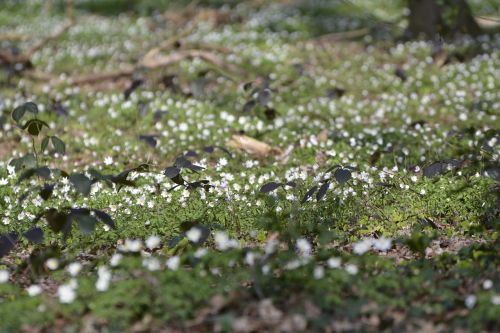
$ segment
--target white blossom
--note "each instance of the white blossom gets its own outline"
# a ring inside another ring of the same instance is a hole
[[[465,305],[468,309],[472,309],[475,305],[477,301],[477,296],[470,294],[472,295],[467,295],[465,298],[465,302],[464,300]]]
[[[42,289],[39,285],[35,284],[34,285],[30,285],[26,290],[29,296],[32,297],[36,296],[42,293]]]
[[[76,297],[76,293],[74,289],[71,286],[67,285],[62,285],[58,287],[58,291],[57,292],[59,299],[60,303],[68,304],[73,302],[74,301]]]
[[[70,264],[69,264],[67,268],[67,270],[70,275],[74,277],[74,276],[78,275],[82,268],[82,264],[78,262],[74,262]]]
[[[174,271],[178,269],[180,264],[180,257],[178,256],[173,256],[166,261],[166,265],[169,269],[174,270]]]
[[[0,270],[0,283],[4,283],[8,282],[10,277],[10,273],[6,270]]]
[[[157,235],[153,235],[149,237],[148,237],[145,242],[147,248],[151,250],[158,247],[160,244],[160,237],[156,236]]]
[[[194,243],[197,243],[200,239],[202,235],[202,233],[200,229],[196,227],[193,227],[187,231],[186,234],[188,240]]]

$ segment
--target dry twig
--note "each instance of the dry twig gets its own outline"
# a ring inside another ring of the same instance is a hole
[[[73,13],[73,0],[67,0],[66,5],[66,11],[69,16],[69,18],[63,25],[59,30],[57,30],[52,34],[44,38],[37,42],[33,45],[25,52],[19,53],[19,54],[11,52],[5,51],[0,51],[0,61],[5,65],[9,66],[21,65],[22,70],[24,70],[32,67],[31,59],[32,59],[34,53],[48,44],[53,41],[59,38],[75,25],[75,21]]]

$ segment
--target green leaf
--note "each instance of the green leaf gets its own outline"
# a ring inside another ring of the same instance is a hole
[[[9,165],[14,166],[16,171],[18,171],[24,168],[34,168],[36,165],[36,159],[34,154],[30,153],[22,157],[14,159],[13,158],[9,164]]]
[[[26,112],[25,108],[22,106],[18,106],[20,107],[15,108],[12,113],[12,118],[18,123],[22,118]]]
[[[51,170],[47,167],[46,166],[42,166],[42,167],[26,169],[19,177],[17,182],[19,183],[30,178],[36,174],[37,175],[42,178],[47,179],[49,178],[51,174]]]
[[[45,201],[49,199],[52,195],[55,185],[53,184],[45,184],[39,193],[40,197]]]
[[[36,168],[32,168],[25,170],[20,176],[17,182],[18,184],[21,183],[23,181],[28,179],[35,175],[36,171]]]
[[[53,145],[55,150],[58,154],[64,155],[65,153],[65,144],[62,140],[55,136],[52,136],[51,139]]]
[[[22,128],[23,130],[27,130],[30,135],[34,136],[38,136],[38,135],[41,131],[43,127],[44,126],[49,127],[47,123],[38,119],[31,119],[26,122],[26,123]]]
[[[36,115],[38,112],[38,108],[36,104],[32,102],[28,102],[14,109],[12,113],[12,117],[17,123],[22,119],[26,112],[30,112]]]
[[[41,145],[41,151],[44,152],[46,150],[49,143],[49,137],[46,137],[42,140]]]
[[[26,110],[27,111],[32,113],[36,115],[39,111],[38,112],[38,108],[36,104],[32,102],[27,102],[23,105]]]
[[[114,229],[116,229],[116,226],[110,215],[102,211],[98,210],[93,210],[94,213],[97,218],[102,222],[110,227]]]
[[[92,233],[94,230],[97,222],[96,218],[90,215],[76,215],[76,219],[78,223],[79,228],[82,233],[87,235]]]
[[[61,231],[65,228],[68,223],[71,223],[68,218],[68,216],[66,213],[57,211],[55,208],[51,208],[45,213],[45,217],[51,230],[52,230],[57,233]]]
[[[44,237],[44,233],[42,229],[38,227],[34,227],[27,231],[28,232],[23,233],[23,236],[30,241],[36,243],[36,244],[40,244],[43,243]]]
[[[91,185],[91,181],[88,177],[83,174],[78,173],[74,173],[70,175],[69,179],[71,183],[75,186],[76,190],[80,192],[82,195],[86,196],[90,193]]]
[[[44,179],[48,179],[49,178],[51,174],[51,170],[47,167],[46,166],[42,166],[35,169],[36,172],[38,176],[44,178]]]

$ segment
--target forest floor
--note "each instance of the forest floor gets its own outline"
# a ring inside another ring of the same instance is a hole
[[[433,42],[401,40],[405,11],[399,1],[358,1],[355,8],[349,1],[251,1],[217,7],[206,2],[93,0],[76,1],[71,15],[58,2],[6,1],[0,9],[0,54],[30,55],[28,62],[0,60],[0,160],[0,332],[381,332],[495,332],[500,328],[499,186],[500,34]],[[475,14],[492,16],[492,4],[487,1],[470,1]]]

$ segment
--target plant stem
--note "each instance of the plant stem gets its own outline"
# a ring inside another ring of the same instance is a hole
[[[38,154],[36,149],[35,140],[33,136],[31,137],[32,141],[32,146],[33,152],[35,156],[36,164],[37,168],[39,165],[39,161]]]

